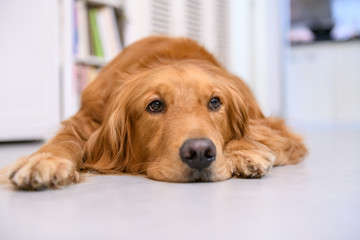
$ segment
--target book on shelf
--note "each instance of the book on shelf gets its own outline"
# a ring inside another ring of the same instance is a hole
[[[87,13],[87,9],[86,2],[84,1],[76,1],[75,6],[74,20],[75,24],[75,52],[79,58],[85,58],[89,56],[90,55],[89,30]]]
[[[92,46],[94,55],[98,57],[104,57],[103,49],[103,45],[100,36],[100,32],[98,27],[97,14],[97,10],[94,8],[90,8],[89,11],[89,15],[90,33],[90,38],[92,41],[90,42],[94,43],[90,46]]]
[[[121,49],[119,32],[118,30],[114,9],[113,9],[109,7],[103,7],[98,9],[97,10],[96,15],[97,19],[98,27],[100,35],[100,39],[101,39],[103,44],[102,45],[105,58],[105,59],[110,60],[114,57],[119,53]]]
[[[80,96],[81,96],[82,91],[84,90],[86,86],[96,78],[100,69],[96,67],[80,64],[75,64],[74,67],[74,86],[76,90],[77,95]]]
[[[84,1],[76,1],[74,8],[74,26],[75,31],[74,35],[75,55],[80,59],[85,59],[92,55],[103,59],[106,61],[110,60],[122,50],[121,38],[123,34],[119,31],[122,31],[122,18],[117,15],[120,11],[111,7],[105,5],[103,6],[95,6],[89,5]]]

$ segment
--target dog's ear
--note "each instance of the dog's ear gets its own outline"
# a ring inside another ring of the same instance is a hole
[[[239,139],[243,137],[245,135],[247,131],[248,119],[248,114],[246,106],[244,100],[243,101],[240,91],[235,88],[230,86],[228,90],[228,105],[229,107],[228,112],[229,122],[233,136],[231,137],[234,139]]]
[[[123,105],[109,111],[111,113],[105,118],[101,127],[92,134],[86,144],[85,150],[84,169],[92,169],[104,173],[113,173],[126,170],[131,160],[132,153],[131,142],[131,120],[128,112],[126,112]]]

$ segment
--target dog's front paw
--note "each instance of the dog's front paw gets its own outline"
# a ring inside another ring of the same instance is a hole
[[[266,146],[260,143],[254,142],[245,142],[241,140],[233,140],[226,145],[225,150],[225,158],[229,160],[232,164],[233,171],[234,175],[241,177],[252,178],[259,178],[264,176],[269,173],[272,167],[276,157]]]
[[[73,183],[79,182],[79,175],[73,162],[67,159],[61,158],[54,155],[50,153],[39,153],[27,158],[21,159],[14,168],[11,173],[9,177],[12,184],[16,187],[21,189],[34,190],[38,190],[48,188],[57,188]]]

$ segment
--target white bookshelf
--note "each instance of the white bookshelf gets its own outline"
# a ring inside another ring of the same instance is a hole
[[[90,55],[81,57],[74,54],[74,36],[75,32],[74,25],[74,8],[76,1],[83,1],[87,5],[96,7],[107,6],[112,8],[121,9],[123,6],[123,0],[62,0],[60,3],[60,9],[61,15],[60,19],[61,35],[62,36],[61,43],[61,91],[61,119],[64,120],[74,115],[78,110],[80,106],[80,102],[79,101],[80,97],[76,87],[76,82],[74,70],[74,66],[77,64],[88,66],[92,66],[100,68],[104,66],[108,61],[106,59]]]
[[[78,0],[80,1],[84,1],[94,5],[100,5],[100,6],[104,5],[109,6],[115,8],[121,8],[123,5],[123,1],[121,0]]]
[[[95,66],[100,67],[104,66],[107,62],[105,59],[94,56],[92,56],[82,57],[74,56],[74,63],[77,64],[82,64],[91,66]]]
[[[76,1],[84,1],[93,6],[107,6],[124,10],[126,27],[123,31],[124,37],[124,44],[126,46],[144,37],[156,34],[171,36],[188,37],[196,40],[207,48],[211,52],[227,67],[230,53],[229,48],[229,10],[230,6],[228,0],[123,0],[62,0],[63,17],[62,21],[63,25],[62,44],[62,74],[62,119],[66,119],[72,116],[79,109],[79,97],[77,92],[74,88],[74,80],[73,64],[80,64],[101,67],[107,63],[107,60],[92,56],[79,57],[73,55],[74,22],[74,15],[72,11]]]

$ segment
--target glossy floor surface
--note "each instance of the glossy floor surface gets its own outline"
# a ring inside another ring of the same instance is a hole
[[[0,186],[0,239],[170,239],[328,239],[360,239],[360,131],[337,131],[313,132],[305,134],[310,154],[302,164],[274,168],[269,175],[261,179],[232,179],[225,182],[180,184],[159,182],[136,176],[98,176],[89,178],[85,183],[70,186],[63,189],[34,192],[15,191],[7,186]],[[0,167],[4,166],[20,156],[34,151],[39,145],[38,143],[24,144],[0,144]]]

